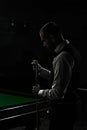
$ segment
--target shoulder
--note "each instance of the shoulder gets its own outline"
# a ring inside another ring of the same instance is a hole
[[[54,59],[57,60],[65,60],[63,59],[73,58],[67,51],[63,51],[57,55]]]
[[[54,60],[55,63],[59,62],[68,64],[69,65],[74,65],[74,60],[73,56],[66,51],[63,51],[55,57]]]

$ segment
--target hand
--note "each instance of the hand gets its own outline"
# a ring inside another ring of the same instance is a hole
[[[38,62],[37,60],[33,60],[31,64],[32,64],[33,70],[36,71],[36,69],[38,73],[41,71],[42,67]]]
[[[38,95],[38,93],[40,89],[40,85],[38,83],[35,87],[34,85],[32,91],[35,95]]]

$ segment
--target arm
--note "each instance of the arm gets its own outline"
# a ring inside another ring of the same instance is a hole
[[[64,98],[65,93],[67,92],[67,88],[69,84],[72,74],[72,70],[73,58],[71,64],[67,57],[63,54],[63,55],[58,56],[53,62],[54,72],[54,78],[53,83],[51,89],[39,90],[38,93],[39,96],[46,97],[50,99],[50,100]]]
[[[34,72],[35,72],[37,68],[37,72],[39,76],[48,80],[50,80],[51,76],[51,71],[42,67],[38,62],[37,60],[33,60],[33,62],[31,63],[33,67]]]
[[[50,80],[51,76],[51,71],[42,67],[41,66],[40,72],[39,70],[38,75],[46,79]]]

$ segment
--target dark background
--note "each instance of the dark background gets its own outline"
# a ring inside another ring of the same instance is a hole
[[[65,38],[69,40],[70,42],[76,46],[76,47],[80,52],[82,57],[82,61],[81,66],[79,78],[80,78],[78,86],[79,87],[87,88],[87,50],[86,48],[87,40],[86,36],[87,32],[87,9],[86,4],[84,1],[76,0],[62,0],[58,1],[52,0],[54,1],[48,0],[26,0],[22,1],[16,0],[15,1],[11,0],[2,0],[4,1],[0,1],[0,88],[13,89],[20,91],[22,91],[31,92],[32,86],[35,82],[35,76],[32,69],[31,63],[33,59],[37,59],[41,65],[47,68],[50,68],[51,59],[49,55],[45,49],[44,50],[40,42],[39,34],[39,30],[42,26],[44,24],[49,21],[53,21],[59,24],[62,28],[63,33]],[[45,80],[39,79],[39,83],[40,81],[42,85],[42,87],[46,87],[48,82],[45,82]]]

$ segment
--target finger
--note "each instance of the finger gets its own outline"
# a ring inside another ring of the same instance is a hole
[[[37,60],[34,60],[30,63],[32,64],[36,64],[37,66],[38,62]]]

